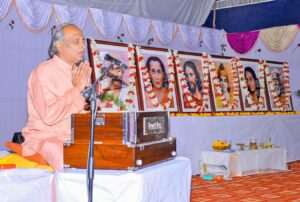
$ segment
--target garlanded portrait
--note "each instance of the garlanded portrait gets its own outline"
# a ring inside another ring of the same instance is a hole
[[[292,111],[291,96],[289,81],[289,71],[288,66],[286,63],[282,64],[277,64],[269,63],[267,69],[266,68],[267,74],[266,72],[268,87],[268,93],[269,93],[271,109],[274,111]]]
[[[241,82],[240,83],[242,91],[242,95],[244,107],[245,112],[246,111],[266,111],[268,110],[268,106],[266,100],[265,79],[264,68],[264,64],[262,61],[258,62],[243,61],[241,62],[242,66],[242,69],[240,77]]]
[[[103,111],[135,111],[139,110],[138,106],[137,92],[136,85],[136,76],[135,72],[136,70],[134,53],[134,49],[131,45],[125,46],[121,46],[114,44],[107,44],[100,41],[93,41],[91,40],[89,44],[90,52],[92,57],[93,77],[94,82],[97,78],[99,81],[97,87],[98,107]],[[104,79],[99,80],[102,75]]]
[[[240,99],[239,94],[239,86],[238,73],[236,68],[232,64],[229,59],[221,58],[213,58],[213,63],[214,67],[211,71],[210,75],[211,77],[211,81],[213,88],[213,94],[216,111],[241,111]]]
[[[137,47],[138,63],[143,104],[145,111],[165,110],[174,112],[178,110],[177,106],[175,85],[175,77],[173,57],[171,52],[160,50],[142,49],[144,48]]]
[[[204,76],[202,67],[203,59],[201,56],[182,54],[178,54],[175,61],[177,67],[178,83],[180,95],[181,104],[183,112],[210,112],[211,110],[210,106],[209,93],[208,89],[209,83],[208,74]],[[207,68],[207,74],[208,70]]]

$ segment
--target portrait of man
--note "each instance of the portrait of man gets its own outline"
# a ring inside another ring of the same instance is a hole
[[[280,103],[282,106],[286,105],[287,109],[284,110],[291,110],[291,101],[287,102],[285,88],[284,90],[283,73],[283,67],[280,66],[270,65],[271,78],[275,91],[276,96],[278,96]],[[274,101],[274,97],[273,97],[271,92],[270,91],[270,86],[268,86],[270,98],[270,101],[272,110],[278,110],[278,108],[275,104]]]
[[[192,98],[197,104],[198,105],[202,105],[203,100],[202,81],[199,73],[194,62],[192,61],[186,61],[183,65],[184,75],[187,83],[188,89],[191,93]],[[185,107],[188,107],[187,97],[184,97],[184,103]]]
[[[217,81],[219,82],[219,89],[218,91],[213,81],[212,74],[211,75],[211,82],[213,86],[213,92],[214,100],[216,111],[239,111],[241,110],[239,97],[236,97],[237,101],[236,103],[234,100],[234,92],[233,79],[232,66],[229,60],[230,59],[227,59],[213,58],[213,62],[215,66],[216,70]],[[237,76],[239,75],[234,75]]]
[[[182,69],[183,73],[182,78],[185,80],[182,82],[178,78],[178,83],[180,95],[181,104],[183,112],[198,112],[196,111],[204,106],[205,112],[211,111],[209,95],[208,98],[208,102],[204,103],[204,93],[203,89],[204,83],[202,65],[201,60],[202,60],[201,56],[192,55],[184,54],[180,54],[179,56]],[[204,104],[208,105],[205,108]],[[178,69],[177,70],[177,74],[179,74]]]
[[[169,80],[168,71],[167,66],[168,68],[168,62],[167,53],[163,51],[146,50],[142,50],[143,55],[149,77],[151,87],[151,93],[147,92],[146,86],[143,79],[140,79],[141,83],[141,87],[144,106],[144,111],[160,110],[158,106],[170,106],[165,110],[172,111],[177,111],[176,96],[174,88],[171,92],[169,90]],[[140,78],[143,78],[142,71],[140,71]],[[169,97],[170,92],[172,94],[172,98]],[[156,103],[157,100],[157,105]]]
[[[95,79],[100,77],[103,74],[105,74],[102,81],[100,81],[97,89],[98,93],[98,107],[103,111],[134,111],[138,110],[138,104],[136,90],[135,88],[133,89],[135,93],[134,92],[133,104],[129,105],[126,101],[129,96],[128,92],[131,89],[129,83],[129,70],[128,53],[126,47],[122,47],[110,45],[102,44],[97,44],[100,52],[101,60],[102,64],[102,68],[94,68],[95,74]],[[94,57],[94,62],[96,61]]]

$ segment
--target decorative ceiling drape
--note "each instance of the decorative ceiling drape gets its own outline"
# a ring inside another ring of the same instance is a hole
[[[54,5],[54,9],[58,20],[59,24],[66,23],[72,23],[76,25],[80,28],[83,29],[87,20],[88,10],[83,8],[77,7],[72,7],[60,5]]]
[[[241,54],[248,52],[253,46],[257,39],[259,35],[259,31],[255,31],[253,32],[247,32],[239,33],[227,34],[227,39],[229,44],[233,49],[239,53],[243,53]]]
[[[0,20],[5,17],[8,12],[9,9],[12,4],[13,0],[1,0],[0,3]]]
[[[292,25],[288,26],[277,27],[266,29],[260,31],[260,37],[264,44],[267,48],[273,51],[282,51],[286,49],[291,43],[294,39],[299,29],[297,26],[298,25]]]
[[[68,5],[62,5],[46,3],[41,0],[0,0],[0,19],[4,18],[14,4],[24,24],[30,31],[38,32],[44,30],[54,15],[59,24],[64,23],[72,23],[83,29],[87,21],[90,17],[100,35],[109,40],[113,40],[116,36],[123,22],[126,30],[133,41],[139,43],[147,39],[152,28],[158,40],[163,46],[172,43],[176,36],[180,36],[185,46],[190,49],[195,49],[198,47],[202,47],[206,50],[212,53],[220,54],[226,42],[236,51],[240,53],[245,53],[251,49],[259,36],[267,48],[273,51],[284,51],[291,43],[299,30],[299,25],[294,25],[279,27],[252,32],[230,34],[226,34],[223,30],[219,30],[201,27],[196,27],[187,25],[177,24],[165,21],[152,20],[145,18],[108,11],[94,8],[82,7],[76,7]],[[122,2],[127,5],[130,2]]]

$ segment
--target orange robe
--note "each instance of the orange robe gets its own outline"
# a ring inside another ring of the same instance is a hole
[[[195,102],[197,106],[202,106],[203,102],[203,99],[199,99],[193,96],[191,96],[192,98],[191,102]],[[184,107],[187,108],[193,108],[189,103],[186,95],[183,96]]]
[[[162,99],[160,103],[157,103],[163,105],[167,103],[169,101],[168,94],[169,90],[167,89],[166,88]],[[155,107],[147,93],[145,89],[146,97],[145,95],[146,100],[146,104],[147,108],[155,108]],[[170,105],[170,108],[174,108],[174,102],[172,98]]]
[[[23,148],[23,156],[30,156],[37,152],[41,154],[46,161],[55,169],[63,169],[63,143],[68,139],[70,139],[71,129],[71,114],[80,112],[84,107],[85,101],[78,89],[73,86],[72,81],[72,66],[66,63],[56,55],[53,58],[40,64],[30,75],[28,83],[28,94],[27,100],[29,117],[26,125],[22,132],[25,138],[25,142],[22,144]]]

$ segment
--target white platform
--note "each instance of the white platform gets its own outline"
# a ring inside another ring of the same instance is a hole
[[[54,177],[53,173],[40,169],[9,169],[5,170],[0,170],[0,201],[3,202],[52,202],[52,198],[53,178]]]
[[[168,161],[136,171],[97,170],[95,172],[93,198],[95,202],[144,202],[190,202],[191,176],[191,163],[189,159],[180,157],[178,157],[173,160]],[[62,202],[78,202],[87,201],[86,174],[86,170],[80,169],[68,169],[63,172],[56,173],[56,193],[57,201]]]

